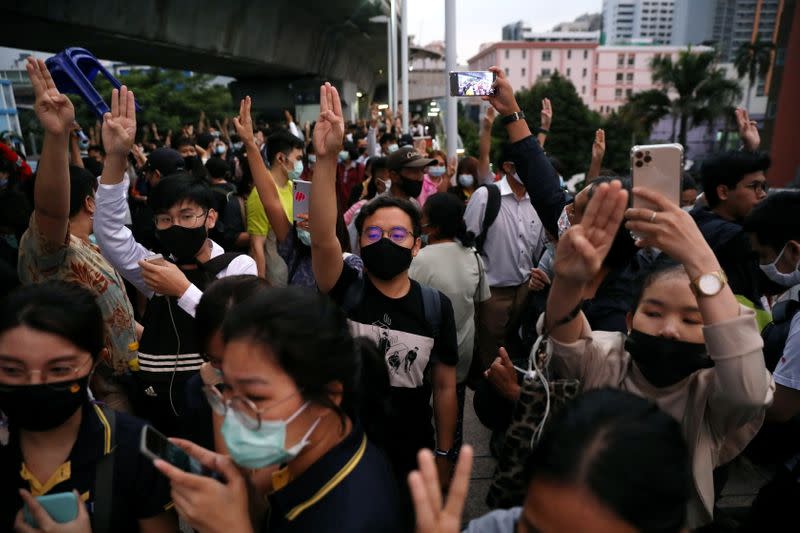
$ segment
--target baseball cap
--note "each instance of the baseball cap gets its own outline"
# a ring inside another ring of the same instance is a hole
[[[397,150],[389,155],[387,159],[387,168],[391,170],[398,170],[402,168],[418,168],[428,166],[436,161],[433,159],[424,157],[417,152],[414,148],[406,146]]]
[[[184,169],[185,163],[183,158],[180,153],[172,148],[158,148],[151,152],[145,164],[144,169],[149,171],[153,170],[157,170],[164,176],[171,174]]]

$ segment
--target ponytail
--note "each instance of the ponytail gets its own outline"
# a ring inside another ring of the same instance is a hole
[[[428,198],[424,206],[424,211],[430,227],[436,228],[438,238],[447,239],[458,239],[464,247],[471,248],[475,242],[475,235],[468,231],[464,219],[465,206],[463,201],[451,193],[437,193]]]

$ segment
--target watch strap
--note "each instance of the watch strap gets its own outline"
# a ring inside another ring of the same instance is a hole
[[[521,120],[525,118],[524,112],[520,110],[509,115],[502,117],[502,121],[503,125],[507,125],[518,120]]]

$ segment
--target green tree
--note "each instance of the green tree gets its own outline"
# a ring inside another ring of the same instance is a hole
[[[518,104],[525,114],[529,126],[534,133],[539,128],[541,107],[541,101],[546,97],[550,99],[553,107],[553,124],[545,144],[545,150],[559,159],[567,170],[568,175],[584,172],[588,169],[595,130],[601,125],[600,116],[585,105],[571,82],[556,72],[547,79],[542,79],[529,89],[517,92],[516,97]],[[499,162],[503,155],[503,148],[509,138],[500,121],[496,120],[493,128],[492,145],[492,161]]]
[[[673,118],[673,132],[677,121],[678,133],[678,142],[685,147],[688,129],[697,124],[696,120],[707,121],[712,119],[709,113],[702,110],[706,108],[715,108],[714,100],[730,101],[734,94],[740,94],[740,89],[735,81],[725,79],[721,70],[717,68],[715,51],[695,53],[690,49],[680,52],[677,61],[673,62],[672,57],[668,55],[654,58],[651,65],[653,70],[652,76],[653,82],[659,85],[662,91],[668,94],[673,91],[677,96],[671,100],[671,114]]]
[[[197,123],[201,112],[205,112],[207,119],[211,121],[233,115],[236,111],[229,90],[225,87],[208,83],[214,78],[208,75],[189,75],[181,71],[154,68],[147,70],[134,71],[119,77],[119,81],[135,92],[137,102],[143,110],[136,116],[140,133],[153,122],[157,125],[162,136],[170,129],[177,133],[185,122]],[[96,117],[80,98],[72,97],[73,101],[76,105],[76,118],[83,127],[87,128],[95,122]],[[109,101],[112,87],[106,80],[99,77],[95,85],[105,101]]]
[[[458,108],[457,130],[463,145],[464,151],[464,155],[477,157],[479,153],[479,132],[478,125],[467,117],[464,106],[459,101]]]
[[[774,43],[760,40],[760,35],[757,35],[755,41],[743,43],[737,50],[734,59],[734,63],[739,79],[748,78],[747,100],[747,109],[750,110],[751,98],[752,89],[758,80],[765,78],[770,68],[772,57],[772,53],[775,47]]]
[[[627,101],[619,110],[617,119],[632,130],[636,143],[648,139],[654,126],[665,117],[671,114],[672,108],[671,102],[665,91],[657,89],[653,89],[636,93],[630,96]]]

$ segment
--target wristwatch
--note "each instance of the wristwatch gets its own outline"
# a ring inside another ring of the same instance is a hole
[[[720,293],[728,281],[727,277],[723,271],[716,271],[704,274],[691,281],[690,286],[696,297],[711,297]]]
[[[454,462],[457,458],[457,454],[455,450],[451,449],[451,450],[446,451],[436,448],[434,451],[434,455],[437,457],[445,457],[449,460]]]
[[[503,125],[507,125],[518,120],[521,120],[525,118],[524,112],[520,110],[520,111],[515,112],[510,115],[504,116],[501,120]]]

